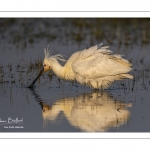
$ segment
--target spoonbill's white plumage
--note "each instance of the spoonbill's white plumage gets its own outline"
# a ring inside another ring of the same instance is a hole
[[[102,43],[84,50],[83,50],[76,52],[73,54],[71,56],[63,67],[58,61],[59,60],[65,61],[64,60],[61,55],[57,55],[51,56],[49,51],[45,49],[45,58],[43,64],[45,72],[46,71],[52,69],[55,74],[59,77],[66,80],[75,80],[80,83],[92,87],[96,89],[101,88],[106,88],[110,86],[110,84],[116,80],[120,80],[126,78],[132,79],[133,77],[132,75],[126,74],[133,69],[130,66],[132,65],[129,61],[125,59],[120,55],[114,55],[111,50],[108,50],[109,46],[101,47]]]
[[[75,80],[80,83],[91,87],[95,89],[99,89],[100,88],[104,89],[110,87],[111,83],[117,80],[121,80],[127,78],[131,79],[134,77],[131,75],[127,73],[133,69],[131,68],[132,64],[127,60],[121,57],[121,55],[117,54],[113,54],[112,50],[107,49],[109,48],[108,46],[102,47],[102,43],[99,44],[84,50],[78,51],[71,55],[71,56],[65,64],[63,67],[59,62],[60,59],[60,61],[64,61],[64,60],[61,54],[55,55],[50,55],[50,51],[47,49],[44,50],[45,54],[45,57],[43,63],[44,68],[44,72],[49,70],[52,69],[55,74],[60,78],[67,80]]]

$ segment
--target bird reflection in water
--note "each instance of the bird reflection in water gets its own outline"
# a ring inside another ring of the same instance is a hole
[[[127,123],[128,120],[130,116],[130,111],[129,113],[128,107],[132,107],[132,103],[127,103],[115,100],[112,95],[111,95],[105,91],[103,93],[91,92],[93,93],[82,94],[76,97],[67,97],[59,99],[51,106],[47,105],[39,99],[39,98],[35,92],[34,91],[35,98],[39,101],[42,108],[42,114],[44,121],[45,125],[48,125],[49,120],[50,121],[55,121],[58,115],[62,112],[63,112],[66,118],[72,126],[74,126],[86,132],[103,132],[108,130],[111,128],[117,128],[121,125]]]

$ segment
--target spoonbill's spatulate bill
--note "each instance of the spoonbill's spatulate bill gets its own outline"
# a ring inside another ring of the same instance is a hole
[[[78,51],[71,55],[71,56],[65,64],[63,67],[59,62],[60,61],[65,61],[65,60],[62,55],[59,54],[55,55],[51,55],[49,50],[44,48],[45,56],[43,63],[43,68],[39,74],[29,87],[30,88],[32,88],[37,79],[41,76],[42,73],[52,69],[55,74],[60,78],[67,80],[71,80],[69,81],[75,80],[81,84],[83,84],[91,87],[95,89],[100,89],[100,88],[104,89],[109,87],[113,82],[117,80],[121,80],[127,78],[131,79],[134,77],[131,75],[127,73],[133,69],[131,68],[132,64],[129,61],[121,57],[123,56],[119,54],[113,54],[113,52],[107,48],[110,48],[107,46],[102,47],[102,43],[99,44],[83,50],[79,51]]]
[[[34,84],[38,79],[44,72],[44,68],[43,66],[40,72],[36,78],[35,79],[30,86],[27,87],[29,88],[33,88],[34,86]]]

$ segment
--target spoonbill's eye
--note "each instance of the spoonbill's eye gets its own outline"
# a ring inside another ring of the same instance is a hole
[[[44,68],[46,65],[47,64],[44,64]]]

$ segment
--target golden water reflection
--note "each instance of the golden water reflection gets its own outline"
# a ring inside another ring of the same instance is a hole
[[[62,112],[63,112],[66,118],[72,126],[74,126],[84,131],[89,132],[102,131],[106,131],[110,128],[112,127],[117,128],[121,125],[126,123],[130,117],[130,113],[128,109],[126,108],[131,107],[132,107],[132,104],[127,103],[115,100],[112,95],[110,97],[109,93],[105,92],[101,93],[96,93],[92,92],[87,94],[82,94],[76,97],[67,97],[59,99],[51,106],[44,104],[46,103],[41,103],[42,109],[42,115],[44,120],[44,124],[47,125],[49,121],[55,121],[58,115]]]

